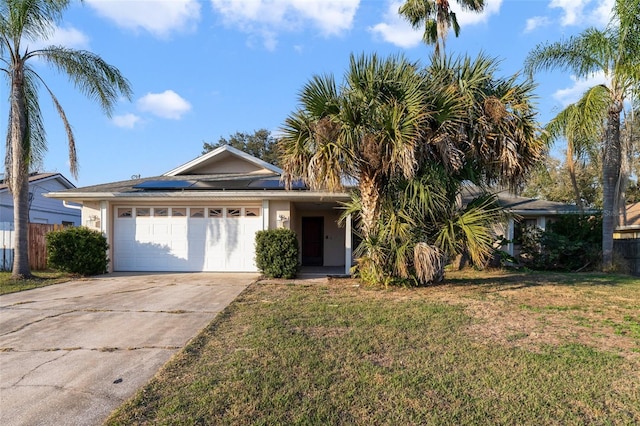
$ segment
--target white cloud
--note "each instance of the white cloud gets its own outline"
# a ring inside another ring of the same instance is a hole
[[[189,31],[195,28],[200,17],[200,4],[198,0],[129,0],[125,1],[101,0],[86,0],[86,2],[102,16],[114,22],[121,27],[134,30],[142,29],[158,37],[167,37],[171,32]]]
[[[79,30],[72,27],[62,28],[56,27],[52,36],[46,41],[50,45],[60,45],[71,48],[82,49],[87,49],[89,45],[89,40],[88,36]]]
[[[184,99],[172,90],[167,90],[161,93],[148,93],[137,101],[137,106],[140,111],[149,112],[159,117],[178,120],[186,113],[191,110],[191,105]]]
[[[68,48],[81,49],[88,49],[89,45],[89,37],[78,29],[71,27],[62,28],[60,27],[53,27],[51,35],[45,40],[27,41],[22,41],[23,45],[28,45],[30,50],[41,49],[52,45],[59,46],[63,46]]]
[[[379,35],[382,39],[395,45],[404,48],[414,47],[421,43],[422,39],[423,30],[414,30],[409,23],[398,14],[398,10],[403,2],[398,0],[392,0],[388,2],[388,7],[383,17],[383,21],[370,28],[373,33]],[[486,0],[484,9],[482,13],[477,13],[462,9],[456,2],[450,2],[450,6],[452,10],[456,15],[456,19],[462,28],[478,24],[486,23],[489,19],[491,15],[498,14],[503,0]]]
[[[284,31],[297,31],[310,24],[320,30],[321,34],[325,36],[339,35],[348,30],[352,27],[354,17],[359,5],[360,0],[256,0],[248,1],[226,0],[211,0],[212,8],[222,15],[225,25],[233,26],[248,34],[260,36],[268,49],[274,49],[277,42],[277,33]]]
[[[547,26],[551,24],[551,19],[547,17],[543,16],[537,16],[527,19],[525,28],[524,32],[526,33],[531,32],[538,28]]]
[[[385,41],[403,48],[409,48],[414,47],[420,44],[422,40],[422,31],[414,30],[409,23],[398,15],[398,10],[402,2],[400,1],[391,1],[383,17],[383,21],[370,28],[370,31],[379,36]]]
[[[560,102],[563,108],[579,100],[587,90],[599,84],[608,84],[608,80],[602,72],[600,72],[587,79],[578,78],[573,75],[570,77],[573,82],[573,86],[566,88],[557,90],[553,95],[553,98]]]
[[[561,18],[561,26],[568,26],[577,25],[584,26],[594,25],[603,26],[609,22],[610,16],[610,12],[614,4],[615,0],[551,0],[549,4],[549,8],[557,8],[562,10],[563,14]]]
[[[464,10],[459,6],[457,2],[450,2],[451,10],[456,14],[456,18],[461,27],[484,23],[488,21],[491,15],[499,14],[502,3],[503,0],[486,0],[484,9],[482,13],[477,13],[472,11]]]
[[[122,115],[114,116],[112,121],[117,127],[126,128],[133,128],[141,119],[140,117],[134,114],[129,113]]]

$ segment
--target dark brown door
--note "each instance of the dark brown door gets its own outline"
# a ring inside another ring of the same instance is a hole
[[[323,266],[324,234],[324,217],[302,217],[302,266]]]

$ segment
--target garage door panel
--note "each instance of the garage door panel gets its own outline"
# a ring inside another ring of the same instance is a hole
[[[236,217],[232,218],[216,217],[203,218],[177,217],[147,217],[116,218],[114,225],[114,269],[124,271],[256,271],[254,256],[254,249],[255,232],[262,229],[262,217]]]

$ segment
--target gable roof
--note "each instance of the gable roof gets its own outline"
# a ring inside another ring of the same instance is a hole
[[[69,190],[77,187],[67,179],[60,173],[31,173],[29,176],[29,185],[33,184],[37,182],[41,182],[49,180],[57,180],[64,186]],[[0,192],[8,191],[8,185],[3,178],[0,182]]]
[[[221,173],[234,173],[225,167],[219,167],[225,162],[229,162],[229,157],[238,160],[234,165],[236,173],[238,169],[237,163],[243,163],[247,166],[241,169],[245,172],[259,174],[273,174],[282,175],[283,171],[279,168],[260,159],[228,145],[223,145],[208,153],[198,157],[182,165],[163,174],[163,176],[194,175]]]

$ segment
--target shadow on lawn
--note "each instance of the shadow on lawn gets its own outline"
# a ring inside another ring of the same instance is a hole
[[[615,286],[640,283],[638,278],[627,275],[589,272],[571,273],[527,271],[496,270],[481,271],[469,270],[467,271],[456,271],[445,275],[445,281],[440,285],[459,286],[467,286],[492,287],[498,290],[525,288],[545,285],[546,286]]]

